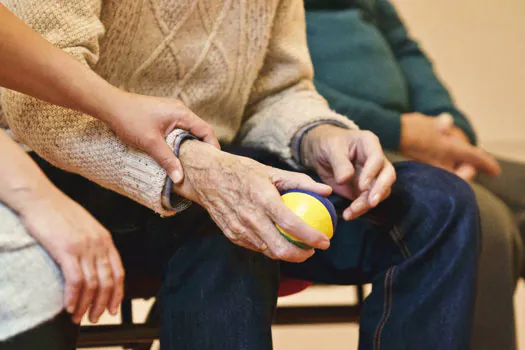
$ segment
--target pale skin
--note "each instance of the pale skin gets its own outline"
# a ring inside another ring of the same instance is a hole
[[[165,168],[175,184],[174,190],[204,207],[227,237],[238,245],[260,252],[274,259],[296,262],[304,261],[314,254],[314,250],[302,250],[286,241],[275,228],[276,224],[314,248],[327,249],[330,243],[324,235],[308,226],[283,205],[278,192],[287,189],[306,189],[325,196],[334,191],[354,201],[342,214],[346,220],[354,219],[376,206],[390,194],[390,188],[395,180],[395,169],[385,158],[378,139],[369,132],[344,129],[329,125],[317,126],[304,137],[302,148],[303,164],[318,173],[327,184],[316,183],[306,175],[272,168],[251,160],[221,152],[211,127],[196,116],[179,101],[134,95],[118,90],[61,51],[48,44],[0,5],[0,43],[0,84],[47,101],[87,113],[107,123],[125,143],[145,151]],[[66,281],[65,305],[77,323],[90,308],[90,320],[96,322],[106,308],[115,313],[122,298],[123,269],[109,233],[86,212],[51,185],[29,158],[2,135],[0,147],[4,156],[20,160],[0,172],[0,178],[17,178],[18,183],[0,182],[0,199],[20,215],[28,230],[50,253],[62,268]],[[187,141],[182,144],[179,163],[164,140],[166,135],[175,128],[187,129],[206,142]]]
[[[180,163],[165,141],[165,137],[176,128],[188,130],[212,147],[220,147],[211,126],[196,116],[179,100],[150,97],[127,93],[112,86],[64,52],[48,43],[0,4],[0,86],[15,90],[58,105],[78,110],[91,115],[105,122],[124,143],[147,153],[164,168],[175,183],[181,182],[184,177]],[[0,170],[0,200],[19,215],[29,233],[35,237],[55,260],[62,270],[65,280],[64,306],[72,316],[74,322],[78,323],[89,309],[89,319],[96,323],[106,308],[112,315],[117,312],[123,296],[124,271],[117,251],[107,230],[86,211],[53,186],[25,153],[4,133],[0,131],[0,152],[2,163]]]
[[[174,187],[174,191],[204,207],[218,226],[231,241],[246,248],[261,252],[271,258],[292,262],[303,262],[314,254],[314,250],[305,250],[298,248],[284,239],[275,228],[276,223],[287,232],[300,239],[313,248],[327,249],[330,244],[327,238],[320,232],[308,226],[283,205],[278,192],[289,189],[301,189],[313,191],[323,196],[330,194],[332,185],[335,192],[354,201],[343,213],[343,217],[347,220],[355,219],[377,205],[389,196],[391,187],[396,178],[394,168],[385,157],[377,137],[370,132],[344,129],[330,125],[322,125],[316,127],[305,136],[302,147],[304,165],[316,171],[328,185],[317,183],[305,174],[284,171],[263,165],[253,160],[225,153],[197,141],[187,141],[182,144],[180,152],[180,159],[186,175],[182,183]]]
[[[484,172],[489,175],[494,176],[498,175],[501,170],[495,158],[479,147],[471,145],[468,138],[463,131],[454,125],[451,116],[445,114],[438,117],[432,117],[417,113],[402,115],[401,119],[402,123],[400,149],[401,153],[409,158],[442,168],[451,172],[468,181],[472,180],[478,172]]]

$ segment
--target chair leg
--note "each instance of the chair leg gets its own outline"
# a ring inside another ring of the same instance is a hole
[[[124,325],[132,325],[133,323],[133,314],[132,303],[132,299],[124,299],[121,304],[121,324]],[[136,344],[123,344],[123,348],[126,349],[131,349]]]
[[[133,324],[132,304],[132,300],[130,299],[124,299],[121,305],[121,320],[122,324],[130,325]]]
[[[157,299],[155,299],[155,300],[149,311],[146,319],[145,324],[157,327],[159,327],[160,323],[160,308],[158,304]],[[152,343],[137,344],[132,350],[150,350],[152,345],[153,345],[153,341]]]
[[[364,289],[363,285],[358,285],[357,287],[356,285],[357,295],[358,305],[360,309],[362,308],[364,301]]]

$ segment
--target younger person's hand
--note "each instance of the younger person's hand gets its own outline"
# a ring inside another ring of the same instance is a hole
[[[113,315],[116,315],[124,294],[124,271],[119,254],[114,245],[110,233],[77,203],[73,201],[42,178],[43,184],[37,194],[19,195],[18,201],[23,204],[17,208],[21,219],[29,233],[43,246],[60,267],[65,280],[64,307],[72,315],[74,323],[79,323],[84,315],[89,309],[89,320],[95,324],[106,309]]]
[[[179,160],[175,156],[172,150],[165,141],[166,137],[176,128],[187,130],[195,136],[217,148],[221,148],[211,126],[196,115],[179,100],[175,99],[161,98],[127,93],[119,90],[118,95],[113,104],[111,115],[101,115],[100,119],[106,122],[109,126],[124,143],[147,153],[162,167],[166,170],[168,175],[175,184],[183,181],[183,170]]]

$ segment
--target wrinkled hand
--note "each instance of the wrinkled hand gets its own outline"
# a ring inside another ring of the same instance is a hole
[[[349,220],[357,218],[376,206],[390,195],[392,185],[396,178],[395,171],[391,163],[386,159],[377,136],[368,131],[349,130],[330,125],[322,125],[314,128],[304,137],[302,148],[302,158],[305,166],[314,169],[324,182],[332,186],[335,192],[342,196],[353,200],[352,204],[343,212],[344,219]]]
[[[250,159],[225,153],[201,142],[189,140],[182,143],[180,157],[186,175],[183,184],[174,187],[177,193],[197,203],[206,209],[220,229],[233,243],[255,251],[261,252],[271,258],[292,262],[302,262],[312,256],[315,251],[301,249],[288,242],[278,231],[274,224],[278,224],[286,232],[300,239],[313,248],[325,249],[329,248],[329,240],[325,235],[309,226],[284,205],[279,192],[291,189],[309,190],[323,196],[329,195],[331,191],[329,186],[315,182],[307,175],[279,170],[262,164]]]
[[[73,321],[78,324],[86,312],[90,309],[89,320],[96,323],[106,308],[112,315],[116,315],[123,296],[124,272],[120,257],[112,241],[110,234],[86,211],[82,207],[54,188],[49,185],[38,197],[25,200],[26,206],[18,212],[24,224],[29,233],[39,241],[61,268],[65,281],[65,289],[64,304],[67,311],[73,315]]]
[[[101,117],[124,143],[147,153],[162,167],[166,170],[173,183],[180,183],[183,179],[184,174],[179,160],[175,156],[172,150],[165,141],[166,137],[175,129],[180,128],[188,131],[199,138],[215,147],[220,148],[211,126],[196,115],[179,100],[146,96],[123,92],[119,92],[119,97],[115,99],[114,110],[111,114]]]
[[[454,126],[452,118],[446,114],[437,118],[415,113],[402,116],[401,142],[400,147],[402,153],[410,158],[436,166],[452,172],[468,181],[474,177],[479,170],[493,176],[498,175],[500,171],[499,165],[495,159],[481,148],[471,145],[466,135],[458,128]]]

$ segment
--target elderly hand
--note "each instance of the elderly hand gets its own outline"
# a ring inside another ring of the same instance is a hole
[[[197,137],[219,149],[220,147],[211,126],[197,116],[179,100],[175,99],[161,98],[147,96],[128,93],[118,90],[113,103],[110,104],[112,112],[108,114],[104,109],[99,117],[105,121],[121,140],[128,145],[148,153],[158,164],[166,170],[173,183],[180,183],[183,179],[183,171],[179,161],[174,154],[172,150],[165,141],[167,135],[177,128],[187,130]]]
[[[474,177],[478,171],[482,171],[492,176],[498,175],[500,171],[499,165],[495,159],[481,148],[471,145],[468,139],[460,129],[454,126],[452,118],[446,114],[436,118],[416,113],[402,115],[401,143],[400,148],[402,153],[410,158],[436,166],[452,172],[468,181]]]
[[[331,185],[335,192],[342,196],[353,200],[352,204],[342,213],[345,220],[355,219],[377,205],[383,200],[389,196],[392,185],[395,181],[396,177],[394,168],[386,158],[377,137],[369,131],[349,130],[331,125],[320,125],[308,132],[304,138],[302,146],[302,157],[304,165],[315,170],[325,183]]]
[[[199,141],[189,140],[181,145],[180,158],[186,174],[182,184],[174,187],[177,193],[197,203],[206,209],[220,229],[233,243],[255,251],[261,252],[271,258],[292,262],[301,262],[313,255],[314,251],[301,249],[288,242],[277,230],[275,224],[279,225],[283,230],[300,239],[313,248],[325,249],[329,248],[329,240],[325,235],[309,226],[284,205],[279,192],[291,189],[309,190],[323,196],[329,195],[331,191],[329,186],[315,182],[307,175],[279,170],[262,164],[250,159],[225,153]]]
[[[23,223],[28,231],[47,251],[60,267],[65,279],[65,287],[64,304],[67,311],[73,315],[73,321],[78,324],[86,312],[90,309],[89,320],[96,323],[106,307],[111,314],[116,315],[123,296],[124,272],[119,254],[114,245],[110,234],[84,209],[55,188],[42,177],[43,185],[39,187],[38,193],[19,193],[17,199],[21,204],[17,209]]]

